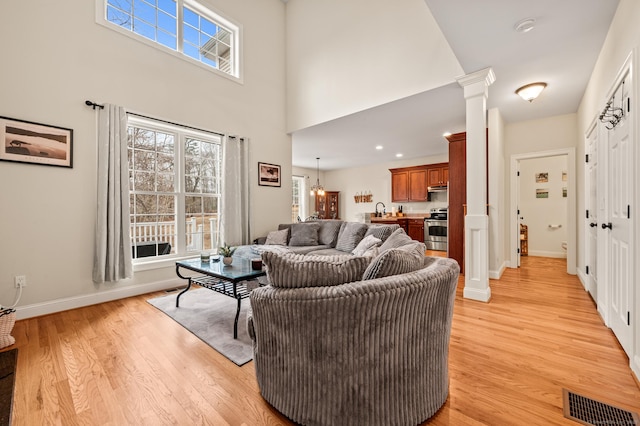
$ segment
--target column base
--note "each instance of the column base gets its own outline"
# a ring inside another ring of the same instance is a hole
[[[489,302],[491,297],[491,291],[490,287],[482,289],[478,289],[472,288],[465,286],[463,293],[463,297],[466,299],[470,299],[479,301],[484,302]]]

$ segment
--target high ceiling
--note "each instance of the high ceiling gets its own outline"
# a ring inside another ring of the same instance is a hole
[[[619,0],[425,0],[466,74],[492,66],[497,81],[489,88],[488,108],[498,107],[506,123],[523,121],[577,112],[581,99],[614,15]],[[293,136],[293,166],[315,168],[317,155],[321,158],[320,169],[331,170],[394,161],[399,151],[407,159],[447,153],[448,147],[442,136],[443,128],[453,133],[465,130],[465,103],[462,90],[456,82],[452,84],[295,132]],[[532,104],[514,94],[516,87],[542,80],[549,85]],[[518,33],[514,25],[526,18],[535,18],[535,28],[528,32]],[[371,152],[370,146],[383,145],[383,150]]]

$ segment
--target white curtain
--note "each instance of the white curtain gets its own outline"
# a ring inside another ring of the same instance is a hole
[[[103,109],[98,109],[98,169],[97,210],[94,267],[93,271],[93,282],[99,283],[116,281],[133,276],[130,230],[128,178],[127,143],[127,116],[124,108],[109,104],[105,104]]]
[[[236,246],[250,243],[249,174],[249,160],[248,139],[234,136],[227,136],[223,143],[222,193],[221,208],[221,243]]]

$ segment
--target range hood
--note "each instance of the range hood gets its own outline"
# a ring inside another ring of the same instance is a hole
[[[447,192],[448,188],[448,185],[439,185],[437,186],[430,186],[427,188],[428,192]]]

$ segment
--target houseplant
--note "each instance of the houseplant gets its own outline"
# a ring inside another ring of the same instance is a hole
[[[236,247],[231,247],[227,244],[226,243],[219,247],[219,254],[223,256],[223,262],[226,266],[231,264],[233,260],[232,256],[236,249]]]

